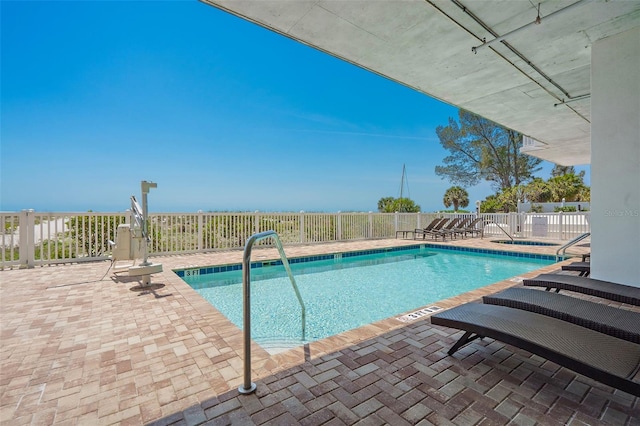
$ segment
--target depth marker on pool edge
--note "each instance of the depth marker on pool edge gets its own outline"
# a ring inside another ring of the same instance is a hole
[[[442,310],[443,308],[436,306],[432,306],[413,312],[397,318],[396,319],[402,322],[411,322],[438,311]]]

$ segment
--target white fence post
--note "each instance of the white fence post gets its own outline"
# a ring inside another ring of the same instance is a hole
[[[203,236],[204,216],[204,215],[201,209],[197,212],[198,214],[198,223],[197,242],[197,246],[199,251],[202,251],[204,246]]]
[[[33,268],[35,261],[35,248],[34,217],[35,217],[33,209],[24,209],[19,216],[19,253],[20,263],[28,268]]]
[[[373,213],[370,211],[369,210],[368,217],[368,231],[366,236],[364,237],[367,239],[371,239],[373,234]]]
[[[338,241],[342,240],[342,215],[340,211],[338,211],[336,215],[337,229],[336,240]]]
[[[254,234],[256,234],[260,232],[259,227],[259,212],[257,209],[254,213]]]
[[[304,225],[305,227],[304,220],[304,212],[305,211],[301,210],[299,216],[300,214],[299,227],[299,241],[300,243],[304,243]]]

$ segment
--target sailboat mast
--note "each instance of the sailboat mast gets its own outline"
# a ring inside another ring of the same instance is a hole
[[[405,164],[403,164],[402,176],[401,179],[400,196],[399,211],[401,212],[405,211],[403,209],[403,193],[404,185],[406,170]]]

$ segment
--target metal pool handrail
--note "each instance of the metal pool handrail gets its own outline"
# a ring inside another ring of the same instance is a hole
[[[306,335],[306,310],[281,242],[276,232],[271,230],[252,235],[246,242],[243,254],[243,265],[242,269],[243,283],[243,327],[244,349],[244,382],[238,389],[241,394],[248,394],[253,393],[256,389],[256,384],[251,381],[251,348],[250,305],[250,263],[252,246],[257,241],[271,237],[274,241],[301,307],[302,319],[302,339],[304,342]]]
[[[556,262],[557,262],[562,258],[563,261],[566,252],[566,249],[584,239],[590,236],[590,232],[587,232],[573,239],[556,250]],[[562,256],[559,254],[562,250]]]

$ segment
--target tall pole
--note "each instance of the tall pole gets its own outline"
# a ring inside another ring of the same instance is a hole
[[[406,171],[405,164],[403,164],[403,168],[401,180],[400,197],[400,204],[399,208],[400,212],[403,212],[403,192],[405,176]]]
[[[148,261],[148,245],[150,241],[148,226],[148,218],[147,195],[151,187],[152,188],[157,188],[157,183],[150,182],[146,181],[141,181],[142,203],[142,216],[143,214],[142,223],[142,235],[144,239],[143,250],[143,262],[140,264],[143,266],[147,266],[152,264]]]

